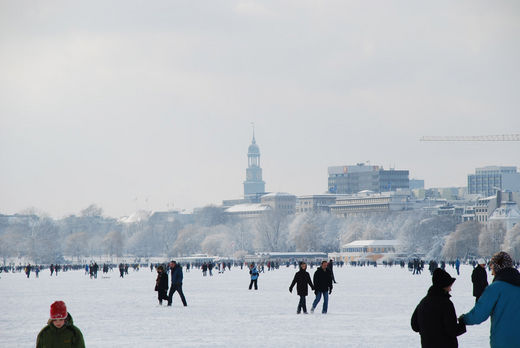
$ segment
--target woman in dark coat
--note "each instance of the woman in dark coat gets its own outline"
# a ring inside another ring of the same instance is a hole
[[[488,285],[486,268],[485,270],[486,263],[484,259],[480,258],[477,265],[474,269],[471,277],[473,285],[473,296],[475,296],[475,301],[476,303]]]
[[[300,314],[302,309],[303,309],[304,314],[307,314],[306,301],[306,297],[308,294],[308,284],[313,291],[314,289],[309,273],[305,270],[307,266],[305,262],[300,262],[300,270],[296,273],[288,291],[292,292],[295,283],[297,288],[297,293],[300,297],[299,303],[297,309],[297,314]]]
[[[413,330],[420,333],[421,337],[421,344],[423,348],[436,348],[440,347],[447,348],[454,348],[458,347],[457,337],[466,331],[465,324],[458,322],[454,306],[450,299],[451,286],[455,280],[444,270],[437,268],[433,273],[433,284],[429,289],[426,297],[424,297],[416,308],[411,319],[411,325]]]
[[[156,282],[155,291],[158,291],[158,295],[159,305],[162,305],[162,300],[168,300],[167,291],[169,286],[168,285],[168,275],[164,272],[164,268],[161,264],[157,268],[157,277]]]

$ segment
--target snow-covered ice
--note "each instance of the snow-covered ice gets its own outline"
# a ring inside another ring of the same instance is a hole
[[[412,312],[431,284],[429,271],[415,277],[407,269],[378,267],[334,267],[337,283],[329,300],[329,313],[321,315],[321,302],[315,314],[296,315],[298,298],[294,289],[292,294],[287,291],[296,269],[292,267],[260,274],[259,291],[249,290],[249,271],[237,268],[209,277],[203,277],[199,269],[184,273],[183,287],[189,307],[183,307],[176,293],[173,307],[159,307],[154,289],[156,273],[145,268],[137,272],[130,270],[128,276],[121,280],[116,271],[109,273],[109,278],[90,279],[83,271],[63,272],[51,278],[48,270],[41,272],[39,279],[27,279],[23,273],[0,274],[0,296],[2,303],[0,318],[0,347],[34,347],[38,332],[46,324],[50,304],[56,300],[64,300],[77,326],[82,330],[87,347],[371,347],[420,347],[420,337],[410,329],[410,319]],[[470,266],[462,266],[460,276],[449,266],[447,270],[458,279],[453,285],[452,298],[458,315],[467,312],[473,305]],[[489,320],[478,326],[468,326],[468,332],[459,337],[459,347],[489,347]],[[307,305],[310,310],[314,295],[307,296]],[[311,277],[315,269],[309,269]]]

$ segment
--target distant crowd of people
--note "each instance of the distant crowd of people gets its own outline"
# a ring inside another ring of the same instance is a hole
[[[70,270],[76,270],[81,269],[82,265],[62,265],[57,264],[43,265],[31,265],[30,263],[26,265],[6,265],[0,267],[0,273],[19,273],[24,272],[27,278],[31,278],[30,277],[32,271],[38,279],[39,274],[42,270],[49,269],[51,276],[56,275],[57,276],[60,271],[66,272]]]
[[[97,279],[98,272],[100,267],[94,260],[89,264],[69,264],[61,265],[57,264],[43,265],[33,265],[29,264],[25,265],[9,265],[0,267],[0,273],[19,273],[24,272],[27,278],[30,278],[31,273],[33,273],[37,279],[41,271],[48,269],[50,276],[57,276],[60,271],[64,272],[83,269],[85,271],[85,275],[89,275],[93,279]],[[105,274],[111,272],[114,268],[118,268],[120,272],[120,277],[127,275],[130,267],[135,271],[139,271],[141,264],[137,263],[127,264],[129,263],[120,263],[119,265],[107,263],[104,263],[101,268],[104,275]]]

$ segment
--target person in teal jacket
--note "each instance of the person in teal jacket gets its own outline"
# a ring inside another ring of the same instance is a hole
[[[251,290],[254,283],[254,285],[255,290],[258,290],[258,286],[257,283],[259,275],[259,273],[254,263],[253,262],[250,266],[250,270],[249,272],[251,276],[251,282],[250,280],[249,290]]]
[[[495,277],[491,285],[487,287],[471,311],[461,316],[458,320],[468,325],[473,325],[482,323],[491,315],[491,323],[490,344],[492,348],[520,348],[520,274],[517,269],[513,268],[513,263],[511,257],[507,253],[502,251],[494,255],[490,262],[492,273]]]

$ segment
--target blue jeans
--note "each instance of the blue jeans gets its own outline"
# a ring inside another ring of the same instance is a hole
[[[323,302],[322,313],[327,313],[328,305],[328,299],[329,295],[327,291],[323,292],[318,291],[316,294],[316,297],[313,303],[312,308],[314,310],[320,301],[321,299],[322,294],[323,296]]]

